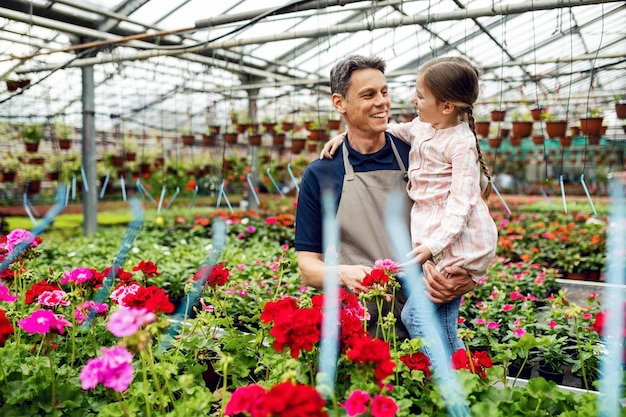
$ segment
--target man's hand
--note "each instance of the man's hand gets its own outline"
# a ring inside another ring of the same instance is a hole
[[[428,261],[423,265],[424,277],[424,281],[428,296],[435,303],[440,304],[449,302],[472,290],[474,286],[474,282],[465,269],[459,267],[453,266],[445,268],[446,276],[437,271],[436,267],[432,262]]]
[[[356,296],[357,296],[361,293],[369,292],[369,288],[362,285],[362,281],[367,274],[371,273],[372,269],[373,268],[362,265],[339,265],[339,272],[340,284],[345,287]]]

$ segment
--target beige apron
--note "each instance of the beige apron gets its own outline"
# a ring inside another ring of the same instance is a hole
[[[404,220],[409,231],[409,221],[412,202],[406,193],[406,183],[404,179],[406,174],[406,168],[392,139],[391,146],[401,170],[381,170],[366,172],[355,172],[349,161],[347,146],[343,144],[343,158],[345,173],[337,216],[339,226],[340,256],[340,263],[348,265],[363,265],[372,266],[377,259],[397,259],[384,227],[385,210],[387,202],[387,198],[391,192],[400,190],[405,198]],[[394,314],[396,318],[396,334],[399,340],[410,337],[400,318],[400,313],[406,301],[406,295],[400,290],[394,303]],[[368,303],[368,310],[371,316],[368,330],[371,336],[376,336],[377,310],[374,303]],[[390,308],[389,303],[385,303],[383,314],[387,314]]]

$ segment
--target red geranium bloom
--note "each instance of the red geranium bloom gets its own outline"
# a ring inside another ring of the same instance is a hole
[[[354,341],[352,348],[348,351],[347,356],[352,362],[366,364],[370,364],[374,365],[374,373],[376,377],[380,381],[393,374],[396,365],[391,359],[390,349],[388,343],[378,338],[363,337]]]
[[[422,371],[427,377],[431,377],[431,373],[430,369],[431,363],[427,355],[421,352],[417,352],[400,357],[401,361],[406,364],[409,369],[414,370]]]
[[[121,281],[123,282],[127,282],[132,281],[133,278],[132,273],[129,272],[120,267],[117,267],[115,278],[117,278]],[[114,267],[107,267],[102,273],[105,277],[109,276],[113,268]]]
[[[7,339],[14,333],[14,329],[11,323],[7,318],[4,310],[0,309],[0,347],[4,346]]]
[[[383,269],[373,269],[370,274],[366,274],[366,275],[361,284],[366,287],[370,287],[376,284],[383,287],[389,282],[389,278]]]
[[[128,293],[123,299],[124,304],[129,307],[141,308],[145,308],[150,312],[157,313],[171,313],[175,310],[173,304],[169,301],[169,297],[164,290],[155,286],[145,287],[140,286],[136,293]]]
[[[226,416],[234,416],[246,413],[253,417],[265,417],[266,414],[263,408],[263,403],[266,393],[264,388],[257,384],[241,387],[240,387],[235,390],[232,395],[226,406],[225,413]]]
[[[313,387],[306,385],[294,384],[288,381],[272,387],[267,393],[264,400],[264,409],[267,416],[296,417],[326,417],[329,415],[323,410],[325,403],[322,397]]]
[[[39,295],[46,291],[50,291],[61,290],[61,289],[58,285],[49,283],[45,280],[42,280],[33,284],[30,289],[27,290],[25,294],[25,301],[27,304],[31,304],[37,301]]]
[[[132,272],[141,271],[148,277],[160,276],[160,272],[158,272],[157,266],[151,261],[146,262],[142,260],[141,260],[138,265],[132,268]]]
[[[205,285],[212,286],[212,287],[223,286],[227,283],[230,275],[230,271],[221,264],[214,266],[204,266],[199,269],[194,276],[193,280],[197,282],[201,282]]]
[[[486,351],[474,352],[470,352],[471,358],[471,363],[465,350],[466,349],[460,349],[452,354],[452,363],[455,369],[466,369],[481,376],[482,378],[486,378],[486,373],[485,369],[493,367],[491,359]]]

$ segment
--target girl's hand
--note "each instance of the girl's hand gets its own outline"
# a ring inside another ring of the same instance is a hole
[[[419,245],[407,254],[407,257],[411,257],[413,258],[409,261],[400,265],[401,266],[418,263],[422,265],[427,261],[432,260],[432,254],[427,247],[423,245]]]
[[[323,148],[320,154],[320,159],[325,159],[323,158],[332,159],[335,152],[343,142],[345,135],[345,133],[338,135],[331,139],[326,143],[325,143]]]

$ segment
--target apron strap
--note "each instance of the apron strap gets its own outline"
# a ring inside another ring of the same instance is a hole
[[[349,162],[348,155],[348,151],[347,147],[343,141],[342,144],[342,148],[343,158],[345,173],[345,180],[349,181],[353,181],[354,179],[354,170],[352,166]]]

